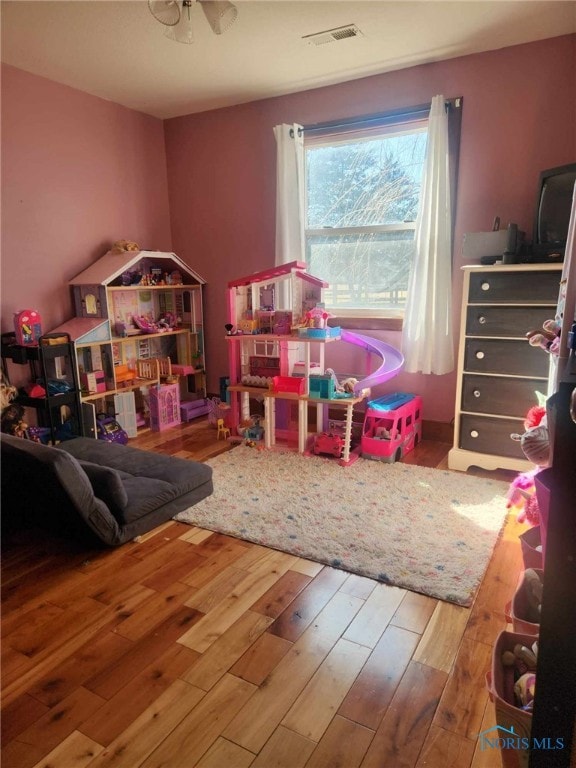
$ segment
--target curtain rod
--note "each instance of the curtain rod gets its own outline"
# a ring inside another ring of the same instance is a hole
[[[368,126],[373,123],[382,125],[399,123],[404,119],[416,120],[424,118],[428,116],[430,111],[430,103],[408,108],[352,118],[347,118],[331,121],[303,126],[298,130],[298,134],[320,132],[357,126]],[[445,99],[445,105],[446,109],[455,108],[460,108],[462,103],[462,98],[459,97],[451,99]],[[295,132],[291,129],[289,134],[293,137]]]

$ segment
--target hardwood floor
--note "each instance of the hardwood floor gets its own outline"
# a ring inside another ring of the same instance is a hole
[[[518,535],[524,528],[509,518],[471,610],[237,540],[174,522],[118,549],[86,551],[75,544],[32,533],[13,535],[3,540],[2,766],[10,768],[292,768],[495,768],[501,765],[499,752],[479,749],[477,734],[495,723],[484,680],[497,632],[506,627],[505,606],[513,595],[522,563]],[[134,446],[203,461],[229,448],[202,419],[164,433],[147,433],[130,442]],[[423,441],[405,462],[445,467],[448,444]]]

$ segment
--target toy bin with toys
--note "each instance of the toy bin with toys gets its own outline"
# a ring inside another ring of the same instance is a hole
[[[503,768],[529,768],[529,746],[532,723],[532,707],[534,695],[538,644],[538,638],[533,635],[503,631],[497,637],[493,650],[491,671],[485,676],[490,699],[494,705],[496,725],[492,728],[479,734],[481,751],[492,750],[496,755],[499,750]]]
[[[506,607],[505,613],[507,622],[512,624],[514,632],[535,635],[539,634],[540,622],[540,613],[542,597],[544,573],[542,569],[529,568],[521,573],[516,591],[511,601]]]
[[[417,395],[396,392],[368,402],[366,409],[361,441],[361,454],[363,458],[378,460],[391,463],[401,459],[415,447],[421,439],[422,423],[422,404],[421,397]]]

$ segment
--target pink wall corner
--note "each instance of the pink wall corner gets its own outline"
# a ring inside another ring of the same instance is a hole
[[[171,250],[166,161],[162,121],[3,64],[2,72],[2,332],[13,331],[13,312],[30,307],[41,313],[45,332],[73,316],[68,281],[102,255],[116,239],[136,240],[143,248]]]
[[[461,245],[464,233],[489,230],[496,214],[504,224],[512,220],[530,234],[539,170],[576,160],[576,34],[425,65],[234,107],[168,120],[165,125],[170,205],[174,249],[206,278],[206,325],[208,390],[218,392],[218,377],[228,374],[223,325],[226,321],[226,282],[274,264],[275,230],[275,145],[272,130],[275,124],[296,122],[307,124],[429,102],[434,94],[464,98],[459,181],[455,227],[453,312],[458,333],[462,286]],[[454,416],[455,374],[440,377],[404,374],[390,381],[388,386],[422,394],[427,419],[449,422]],[[341,361],[347,371],[355,362],[353,355]],[[399,346],[399,333],[385,339]]]

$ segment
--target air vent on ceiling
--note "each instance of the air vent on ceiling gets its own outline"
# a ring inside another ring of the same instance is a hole
[[[302,39],[309,44],[318,46],[323,44],[335,42],[351,38],[364,36],[363,34],[357,26],[352,24],[341,27],[305,36]]]

